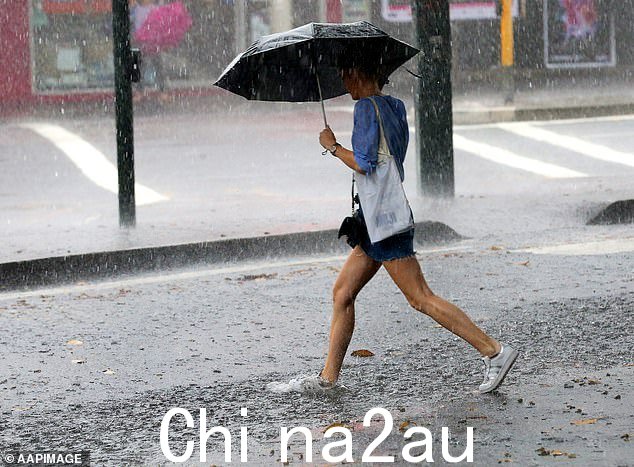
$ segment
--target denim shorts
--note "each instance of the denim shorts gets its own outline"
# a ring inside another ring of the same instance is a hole
[[[369,257],[378,262],[381,262],[410,257],[416,255],[413,248],[414,230],[414,226],[411,229],[394,235],[375,243],[371,243],[366,228],[360,244],[362,249]],[[363,212],[359,209],[360,216],[363,217]]]

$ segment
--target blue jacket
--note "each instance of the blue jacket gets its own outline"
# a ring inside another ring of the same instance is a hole
[[[352,143],[355,160],[361,169],[370,174],[376,167],[378,158],[379,134],[379,123],[374,106],[369,98],[363,98],[356,102],[354,109],[354,125],[352,135]],[[404,170],[403,165],[409,140],[409,127],[407,121],[405,105],[401,100],[390,96],[372,96],[378,107],[382,121],[386,139],[390,152],[394,156],[402,181],[404,180]]]

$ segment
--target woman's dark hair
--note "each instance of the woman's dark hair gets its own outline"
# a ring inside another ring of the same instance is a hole
[[[380,89],[382,89],[385,85],[389,83],[389,80],[378,68],[365,65],[354,65],[350,66],[341,66],[340,69],[344,70],[348,70],[355,69],[362,75],[366,78],[377,82]]]

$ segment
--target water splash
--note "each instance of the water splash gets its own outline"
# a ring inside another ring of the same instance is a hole
[[[307,393],[325,393],[330,391],[338,386],[329,382],[320,376],[313,374],[311,375],[301,375],[286,382],[274,382],[268,383],[266,387],[268,391],[276,393],[290,393],[294,392]]]

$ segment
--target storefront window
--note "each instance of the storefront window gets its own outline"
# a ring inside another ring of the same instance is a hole
[[[32,0],[31,10],[33,85],[36,92],[44,92],[77,90],[112,87],[114,80],[114,70],[112,54],[112,29],[110,9],[110,2],[101,0]]]
[[[113,57],[111,0],[30,0],[30,14],[33,88],[36,93],[66,93],[70,91],[112,90],[114,84],[114,64]],[[141,43],[135,40],[135,29],[142,27],[148,9],[164,7],[178,3],[192,20],[181,38],[153,50],[149,49],[144,51],[141,88],[151,89],[208,87],[234,54],[233,39],[233,4],[224,0],[198,0],[167,2],[155,0],[130,0],[132,45],[143,48]],[[253,10],[253,28],[260,34],[264,31],[268,21],[263,8]]]

